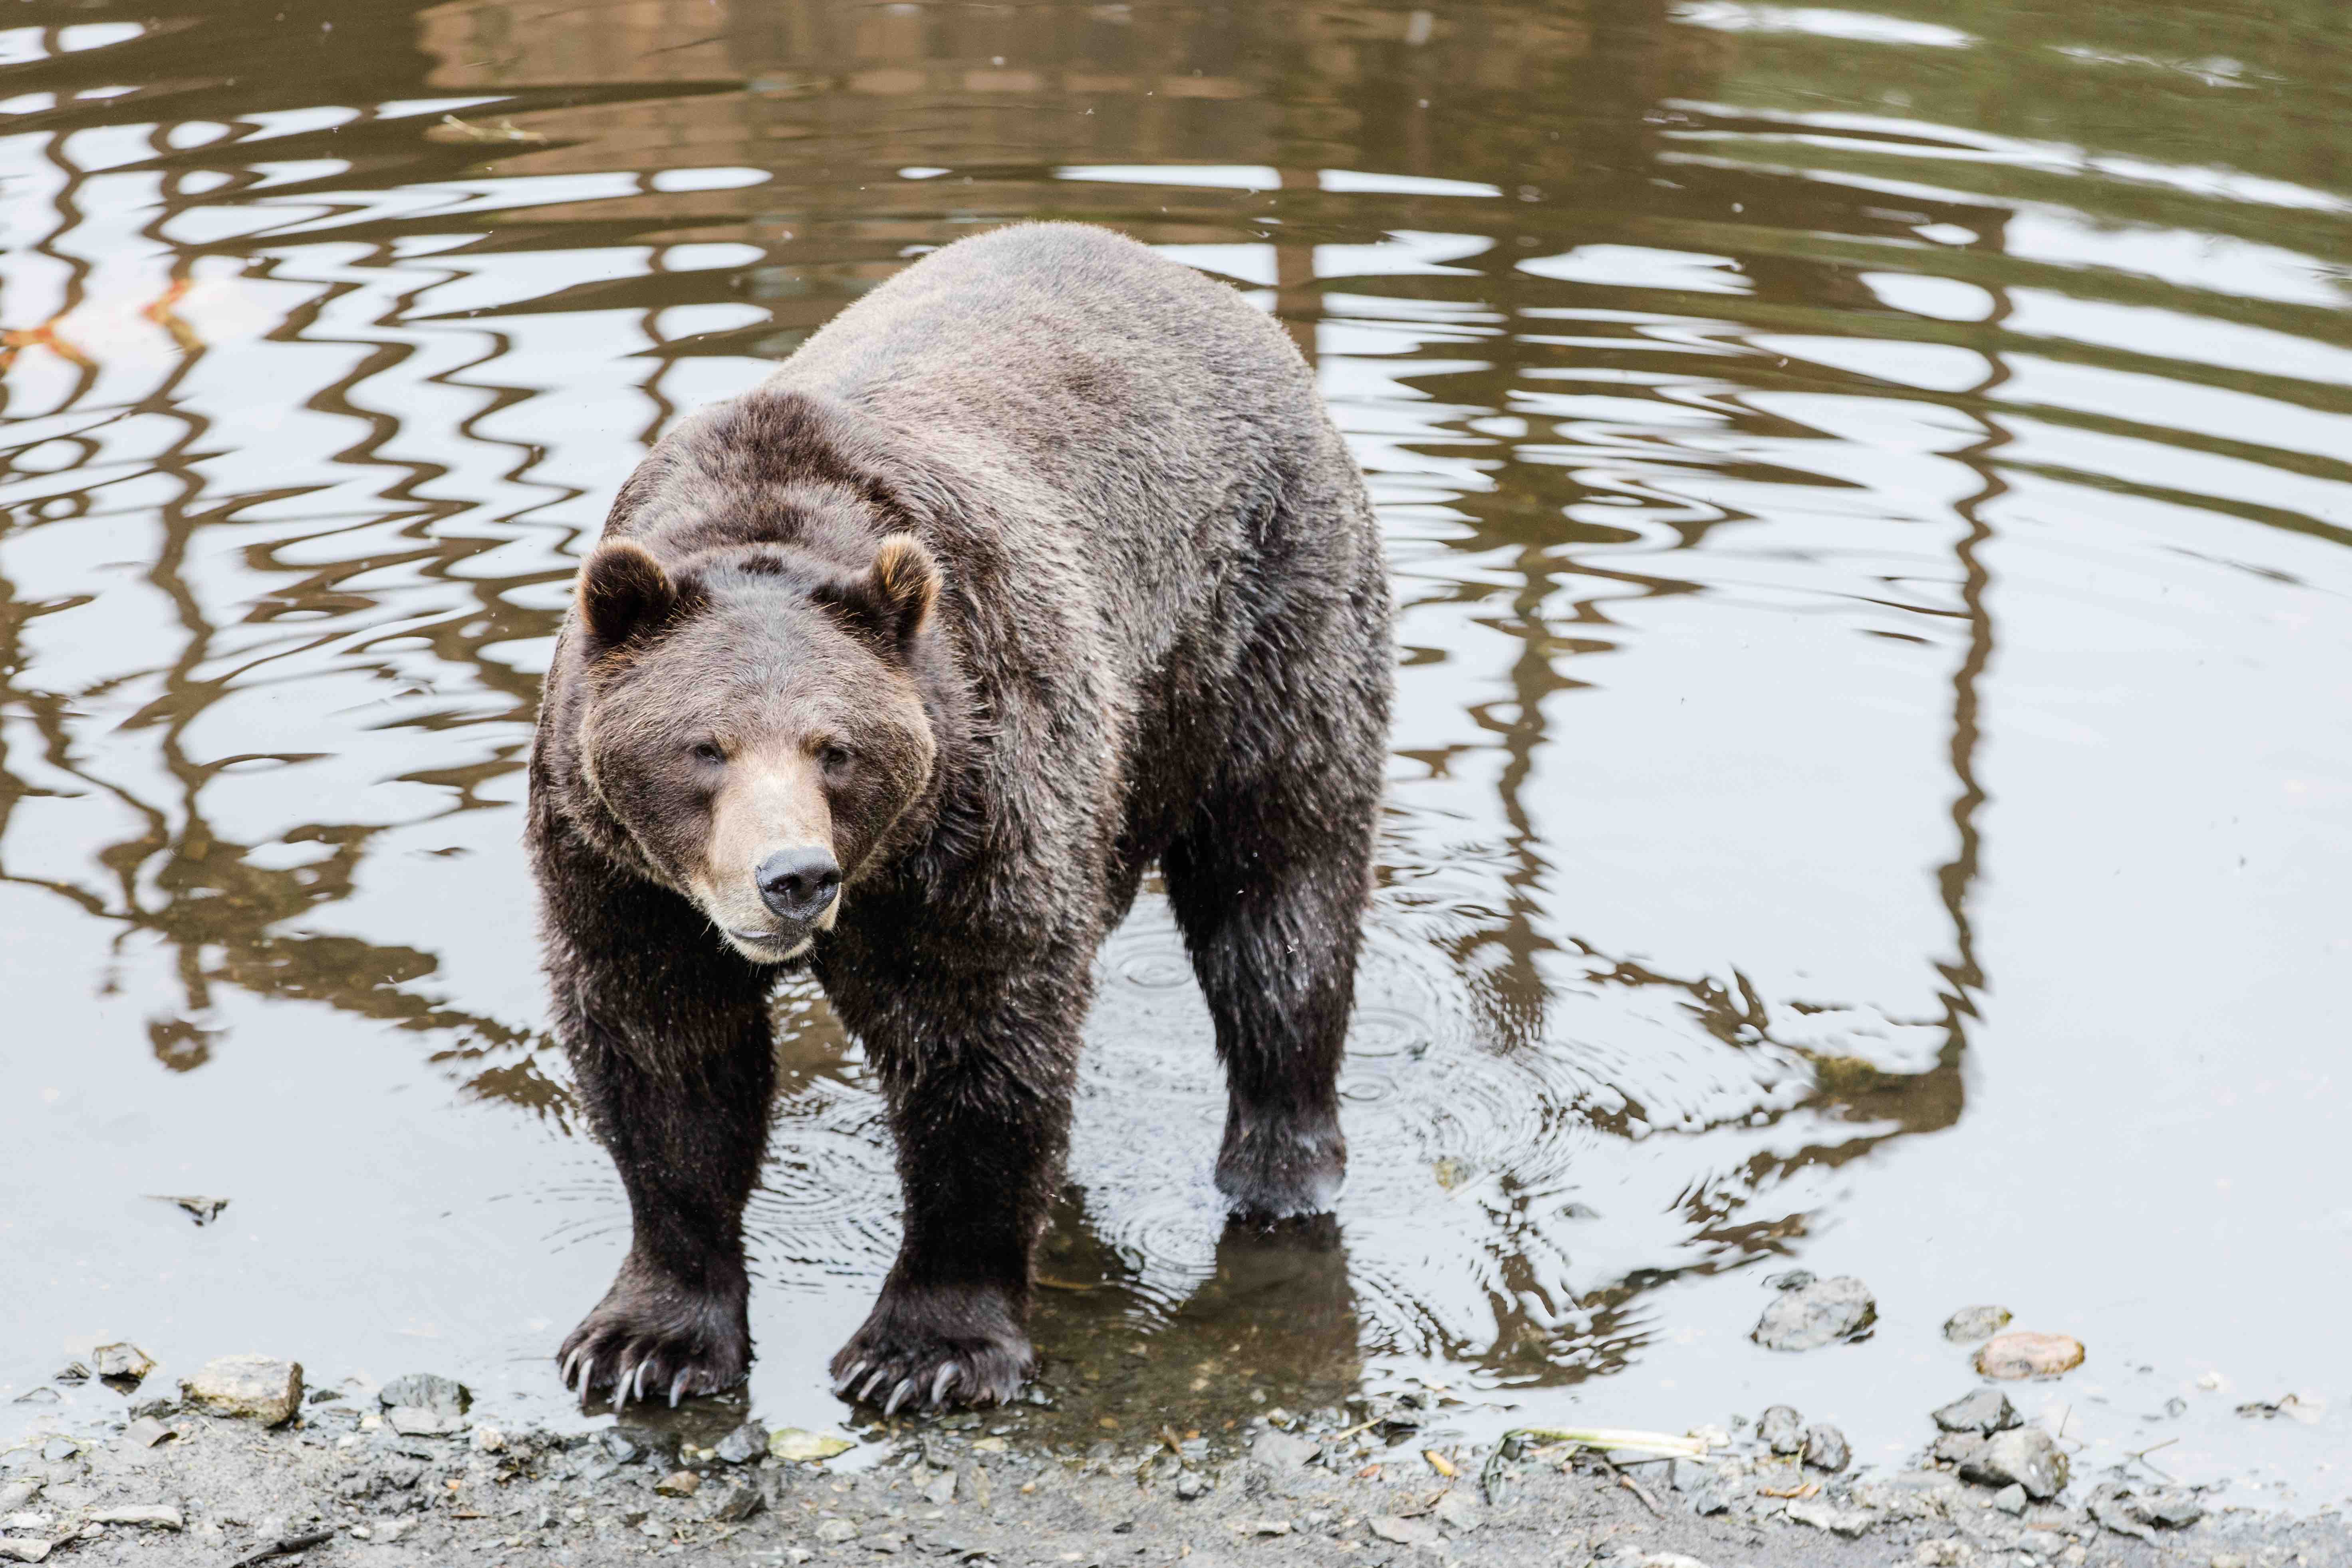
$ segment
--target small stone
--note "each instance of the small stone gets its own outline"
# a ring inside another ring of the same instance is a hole
[[[222,1357],[210,1362],[183,1386],[185,1401],[192,1408],[215,1415],[255,1420],[274,1426],[290,1418],[300,1403],[303,1384],[300,1364],[258,1355]]]
[[[1875,1321],[1875,1302],[1866,1286],[1857,1278],[1845,1275],[1780,1291],[1768,1305],[1750,1336],[1756,1342],[1775,1351],[1801,1352],[1862,1337]]]
[[[1850,1447],[1843,1433],[1833,1426],[1817,1425],[1806,1431],[1802,1448],[1804,1464],[1829,1472],[1844,1471],[1850,1461]]]
[[[1960,1467],[1965,1479],[2000,1488],[2015,1482],[2036,1500],[2046,1500],[2063,1489],[2070,1473],[2067,1457],[2041,1427],[2021,1427],[1999,1434],[1986,1442],[1983,1448]]]
[[[184,1530],[184,1522],[181,1510],[171,1505],[155,1504],[152,1505],[121,1505],[93,1510],[88,1517],[95,1523],[132,1525],[177,1531]]]
[[[765,1507],[765,1498],[758,1486],[737,1481],[718,1491],[706,1503],[706,1516],[715,1521],[725,1523],[740,1523],[761,1511]]]
[[[1778,1290],[1785,1290],[1801,1289],[1813,1284],[1817,1277],[1812,1271],[1802,1268],[1794,1268],[1768,1277],[1765,1282],[1769,1288]]]
[[[2243,1554],[2232,1552],[2216,1552],[2210,1558],[2210,1568],[2252,1568],[2252,1560]]]
[[[226,1198],[198,1195],[149,1194],[153,1200],[173,1204],[187,1214],[200,1228],[208,1224],[228,1206],[230,1200]]]
[[[54,1463],[75,1458],[79,1454],[81,1446],[74,1438],[60,1436],[51,1437],[42,1446],[41,1455],[44,1459]]]
[[[507,1438],[497,1427],[480,1424],[473,1428],[469,1436],[469,1446],[475,1452],[492,1454],[503,1451],[507,1447]]]
[[[921,1495],[935,1507],[944,1507],[953,1500],[957,1478],[955,1472],[951,1469],[940,1471],[921,1486]]]
[[[665,1477],[656,1484],[654,1490],[663,1495],[684,1498],[695,1495],[701,1486],[701,1478],[693,1471],[681,1469]]]
[[[1297,1469],[1307,1466],[1315,1457],[1318,1446],[1310,1440],[1270,1428],[1256,1437],[1249,1448],[1249,1458],[1280,1472]]]
[[[1948,1341],[1957,1343],[1973,1343],[1996,1334],[2011,1321],[2011,1313],[2005,1308],[1996,1305],[1982,1305],[1963,1308],[1950,1316],[1943,1326],[1942,1333]]]
[[[157,1365],[153,1358],[135,1345],[128,1342],[119,1342],[98,1347],[92,1353],[91,1368],[101,1380],[135,1385],[148,1375]]]
[[[1474,1497],[1460,1489],[1449,1489],[1431,1507],[1431,1515],[1454,1529],[1463,1531],[1474,1531],[1485,1522],[1483,1509]]]
[[[2028,1505],[2029,1500],[2024,1487],[2013,1483],[1998,1491],[1992,1500],[1992,1506],[2003,1512],[2015,1516],[2021,1516]]]
[[[1988,1440],[1984,1436],[1973,1433],[1947,1433],[1940,1436],[1930,1450],[1930,1458],[1938,1463],[1965,1467],[1982,1452]]]
[[[777,1459],[820,1462],[846,1452],[856,1445],[846,1439],[795,1428],[779,1428],[769,1432],[767,1451]]]
[[[1922,1568],[1960,1568],[1972,1562],[1975,1555],[1974,1548],[1968,1542],[1955,1538],[1920,1542],[1915,1549],[1912,1561]]]
[[[384,1422],[397,1434],[406,1436],[443,1436],[455,1435],[464,1429],[463,1416],[440,1415],[428,1409],[411,1405],[396,1405],[383,1412]]]
[[[29,1532],[46,1532],[54,1529],[55,1516],[47,1512],[27,1510],[10,1513],[0,1517],[0,1527],[11,1531]]]
[[[1292,1533],[1294,1527],[1290,1521],[1279,1520],[1259,1520],[1254,1521],[1247,1527],[1248,1532],[1269,1537],[1286,1536]]]
[[[161,1419],[176,1413],[179,1408],[177,1399],[166,1396],[158,1396],[132,1402],[128,1408],[128,1413],[133,1419],[143,1418]]]
[[[471,1402],[470,1391],[455,1380],[431,1373],[410,1373],[395,1379],[379,1391],[378,1403],[386,1409],[397,1406],[419,1407],[437,1415],[456,1415],[464,1414]]]
[[[819,1521],[814,1533],[821,1541],[832,1543],[843,1542],[855,1539],[858,1532],[857,1524],[846,1519],[835,1518]]]
[[[1381,1539],[1395,1544],[1408,1546],[1436,1546],[1440,1539],[1436,1531],[1418,1519],[1386,1515],[1369,1518],[1365,1522],[1370,1532]]]
[[[2166,1489],[2135,1497],[2129,1505],[2132,1514],[2146,1523],[2166,1529],[2183,1529],[2194,1525],[2204,1517],[2205,1511],[2195,1494],[2183,1489]]]
[[[727,1434],[713,1449],[714,1456],[718,1460],[731,1465],[749,1464],[768,1451],[768,1435],[757,1422],[747,1422]]]
[[[143,1416],[130,1422],[123,1434],[126,1439],[143,1447],[152,1447],[177,1434],[151,1416]]]
[[[2086,1352],[2081,1342],[2070,1336],[2021,1331],[2000,1334],[1979,1348],[1974,1359],[1975,1369],[1983,1375],[2007,1381],[2060,1376],[2082,1364]]]
[[[25,1507],[41,1489],[42,1482],[27,1479],[10,1482],[0,1488],[0,1514],[13,1512]]]
[[[599,1441],[608,1457],[617,1464],[625,1466],[635,1463],[643,1457],[645,1451],[641,1446],[626,1435],[615,1429],[609,1429],[599,1435]]]
[[[1868,1510],[1840,1508],[1825,1500],[1810,1500],[1789,1502],[1783,1511],[1788,1519],[1852,1539],[1865,1533],[1876,1521],[1876,1516]]]
[[[42,1385],[37,1386],[17,1397],[11,1403],[40,1405],[59,1403],[62,1396],[52,1387]]]
[[[1945,1432],[1990,1434],[2019,1426],[2022,1421],[2005,1394],[1996,1389],[1980,1388],[1933,1412],[1933,1420]]]
[[[1193,1500],[1206,1494],[1212,1489],[1206,1478],[1195,1471],[1185,1470],[1177,1477],[1175,1487],[1175,1494],[1180,1500]]]
[[[1775,1454],[1794,1455],[1801,1451],[1805,1442],[1802,1418],[1798,1411],[1787,1405],[1774,1405],[1766,1409],[1758,1420],[1758,1436]]]
[[[51,1542],[46,1540],[23,1538],[0,1538],[0,1559],[22,1563],[37,1563],[45,1561],[51,1549]]]
[[[373,1540],[381,1544],[395,1543],[414,1534],[421,1526],[422,1521],[414,1518],[397,1518],[377,1523],[373,1528]]]

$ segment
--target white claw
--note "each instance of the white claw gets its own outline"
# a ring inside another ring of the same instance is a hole
[[[583,1401],[586,1399],[593,1385],[593,1373],[596,1359],[592,1355],[583,1356],[581,1365],[581,1375],[578,1386],[578,1395]]]
[[[914,1387],[911,1378],[902,1378],[895,1386],[884,1406],[883,1413],[886,1418],[893,1415]]]
[[[615,1379],[613,1407],[616,1412],[624,1408],[630,1394],[632,1378],[635,1369],[631,1363],[623,1362]]]
[[[646,1362],[639,1363],[635,1379],[634,1397],[641,1401],[646,1397],[646,1380],[653,1369],[650,1358]]]
[[[887,1375],[887,1367],[877,1369],[859,1390],[857,1397],[860,1402],[867,1401],[874,1389]]]
[[[935,1375],[929,1396],[929,1404],[936,1408],[940,1403],[947,1386],[957,1371],[958,1363],[950,1361],[940,1367]]]
[[[670,1407],[674,1409],[678,1405],[682,1393],[691,1375],[689,1371],[682,1371],[674,1377],[670,1386],[668,1399]]]
[[[581,1357],[581,1352],[576,1348],[564,1357],[560,1368],[560,1384],[568,1391],[572,1387],[572,1375]]]
[[[861,1360],[845,1372],[836,1382],[834,1387],[834,1391],[837,1395],[849,1387],[869,1364],[866,1361]]]

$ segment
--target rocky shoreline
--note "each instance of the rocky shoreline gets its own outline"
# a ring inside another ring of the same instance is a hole
[[[362,1395],[299,1388],[299,1368],[241,1358],[236,1375],[301,1401],[274,1426],[272,1407],[223,1415],[202,1373],[179,1399],[150,1398],[89,1433],[48,1435],[0,1456],[0,1561],[102,1563],[436,1565],[459,1561],[593,1567],[659,1556],[751,1564],[913,1561],[1005,1564],[1437,1563],[1663,1568],[1846,1564],[2352,1565],[2352,1533],[2340,1518],[2210,1513],[2169,1489],[2069,1488],[2044,1465],[2032,1488],[1977,1452],[1882,1478],[1822,1468],[1843,1440],[1781,1407],[1734,1431],[1612,1435],[1607,1451],[1546,1433],[1517,1434],[1489,1448],[1421,1445],[1413,1400],[1377,1400],[1306,1418],[1276,1410],[1215,1437],[1165,1429],[1151,1446],[1041,1447],[990,1412],[873,1425],[863,1442],[741,1421],[706,1444],[679,1417],[591,1432],[503,1431],[467,1419],[459,1384],[419,1374]],[[2014,1446],[2042,1460],[2063,1454],[1989,1388],[1937,1413],[1948,1439],[2034,1435]]]

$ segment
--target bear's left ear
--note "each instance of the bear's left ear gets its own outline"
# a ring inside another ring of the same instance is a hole
[[[888,642],[901,649],[912,643],[926,626],[936,604],[942,582],[938,563],[927,547],[911,533],[894,533],[881,540],[863,587],[868,616]]]

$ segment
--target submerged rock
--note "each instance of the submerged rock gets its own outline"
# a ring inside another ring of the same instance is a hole
[[[826,1460],[847,1451],[856,1445],[846,1439],[795,1428],[777,1428],[768,1435],[768,1452],[778,1459],[814,1462]]]
[[[299,1364],[258,1355],[217,1357],[183,1384],[184,1402],[192,1408],[215,1415],[257,1420],[270,1426],[289,1419],[302,1400],[302,1370]]]
[[[1767,1408],[1759,1418],[1758,1436],[1774,1453],[1786,1456],[1799,1453],[1804,1446],[1804,1431],[1801,1415],[1791,1406],[1775,1405]]]
[[[1989,1435],[2021,1426],[2021,1419],[2006,1395],[1998,1389],[1979,1389],[1933,1412],[1933,1418],[1938,1427],[1947,1432],[1976,1433]]]
[[[1850,1447],[1843,1433],[1833,1426],[1815,1425],[1806,1432],[1802,1447],[1804,1464],[1832,1473],[1843,1471],[1850,1462]]]
[[[2063,1489],[2069,1476],[2068,1458],[2046,1432],[2038,1427],[2021,1427],[1997,1435],[1960,1466],[1962,1477],[1980,1484],[2001,1488],[2015,1483],[2036,1500],[2046,1500]]]
[[[1954,1343],[1970,1343],[1986,1339],[2004,1329],[2012,1320],[2012,1315],[2006,1308],[1995,1305],[1964,1307],[1947,1320],[1941,1330],[1945,1338]]]
[[[379,1392],[378,1400],[384,1409],[384,1421],[402,1436],[450,1436],[466,1429],[465,1413],[471,1402],[470,1391],[455,1380],[431,1373],[411,1373],[396,1379]]]
[[[1974,1358],[1975,1369],[1983,1375],[2007,1381],[2060,1376],[2083,1363],[2086,1352],[2081,1342],[2070,1336],[2021,1331],[2000,1334],[1980,1348]]]
[[[730,1465],[741,1465],[754,1461],[768,1450],[768,1434],[757,1422],[747,1422],[723,1436],[713,1450],[716,1459]]]
[[[135,1345],[127,1342],[99,1346],[92,1353],[91,1365],[97,1376],[109,1383],[135,1386],[153,1370],[156,1364],[152,1357]]]
[[[1771,1350],[1795,1352],[1813,1349],[1866,1334],[1875,1321],[1875,1302],[1866,1286],[1856,1277],[1842,1276],[1781,1290],[1766,1308],[1750,1338]]]

